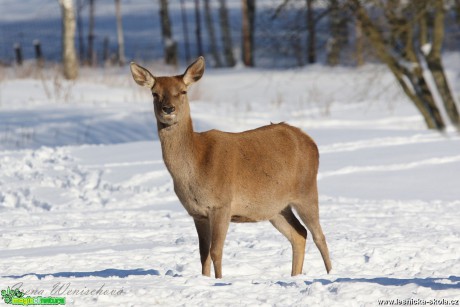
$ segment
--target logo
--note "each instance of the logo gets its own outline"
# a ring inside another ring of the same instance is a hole
[[[19,305],[25,306],[32,305],[66,305],[66,298],[62,297],[40,297],[42,296],[32,297],[30,296],[24,297],[24,293],[17,289],[12,290],[9,286],[6,290],[2,290],[1,293],[2,298],[6,304]]]

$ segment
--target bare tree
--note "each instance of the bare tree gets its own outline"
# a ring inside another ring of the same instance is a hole
[[[203,54],[202,40],[201,31],[201,21],[200,4],[200,0],[196,0],[194,1],[195,5],[195,31],[197,46],[197,50],[198,56],[202,56]]]
[[[83,35],[83,24],[81,16],[81,13],[85,5],[83,0],[77,0],[77,6],[76,10],[77,14],[77,24],[78,32],[79,52],[79,56],[80,62],[84,62],[85,52],[84,42]]]
[[[460,118],[456,104],[446,76],[444,72],[444,68],[442,63],[441,56],[442,43],[444,38],[444,19],[445,17],[443,0],[435,0],[427,3],[427,5],[433,5],[434,13],[430,14],[427,9],[422,8],[422,12],[420,20],[421,25],[420,26],[421,29],[426,29],[427,25],[432,25],[431,38],[431,48],[422,53],[424,56],[429,69],[431,72],[438,91],[440,95],[447,114],[452,123],[460,130]],[[425,30],[420,32],[423,37],[420,38],[421,46],[422,48],[426,46],[428,41],[427,37],[428,31]]]
[[[443,37],[443,0],[428,0],[408,2],[396,0],[391,0],[386,2],[372,3],[374,11],[378,9],[383,10],[381,14],[384,18],[383,22],[379,24],[371,18],[365,6],[358,0],[351,0],[352,10],[361,23],[364,32],[379,58],[389,67],[404,91],[420,112],[429,128],[442,130],[446,127],[435,99],[436,96],[426,79],[426,71],[422,61],[424,58],[435,82],[434,90],[437,90],[444,106],[453,124],[460,128],[458,120],[458,112],[446,79],[443,69],[440,55]],[[434,16],[432,21],[427,22],[428,16]]]
[[[328,0],[329,2],[328,12],[329,22],[329,28],[330,35],[327,44],[327,63],[332,66],[338,65],[340,61],[340,56],[341,52],[344,48],[348,41],[348,32],[347,17],[344,13],[343,8],[339,0]]]
[[[95,6],[95,0],[89,0],[89,13],[88,34],[88,48],[87,61],[89,65],[94,66],[96,61],[95,60],[94,41],[95,36],[94,31]]]
[[[308,32],[307,43],[307,59],[308,63],[315,63],[316,61],[316,29],[314,15],[314,11],[313,4],[314,0],[306,0],[306,4],[307,8],[306,12],[307,34]]]
[[[255,0],[242,0],[242,54],[243,62],[245,66],[254,66],[254,33],[255,11]]]
[[[61,8],[62,20],[62,51],[63,69],[64,77],[67,79],[76,79],[78,76],[78,65],[75,44],[76,21],[74,9],[72,0],[58,0]]]
[[[210,5],[210,0],[204,0],[205,14],[205,20],[207,27],[211,52],[212,55],[215,62],[215,66],[217,67],[221,67],[222,65],[217,46],[214,27]]]
[[[117,27],[117,31],[118,51],[118,61],[120,66],[123,66],[125,62],[124,40],[123,31],[122,19],[121,12],[121,0],[115,0],[116,13]]]
[[[232,41],[229,21],[228,14],[228,10],[226,6],[226,0],[219,0],[219,14],[220,24],[222,36],[222,43],[223,45],[225,58],[227,66],[233,67],[236,63],[233,53],[233,46]]]
[[[160,0],[160,15],[163,41],[164,45],[164,49],[165,63],[173,65],[177,65],[177,44],[173,38],[172,35],[171,23],[170,22],[168,6],[168,0]]]
[[[329,17],[330,31],[331,33],[328,40],[327,45],[327,61],[329,65],[334,66],[339,63],[340,49],[340,25],[341,27],[340,18],[340,13],[338,0],[329,0],[329,5],[330,13]]]
[[[359,19],[355,18],[355,46],[356,62],[357,66],[361,66],[364,65],[364,44],[362,27],[361,23]]]
[[[454,3],[453,7],[455,11],[455,18],[457,23],[460,24],[460,0],[455,0]]]
[[[181,0],[181,11],[182,25],[184,38],[185,42],[184,41],[185,47],[185,54],[186,62],[189,62],[191,58],[190,49],[189,37],[188,32],[188,24],[186,11],[185,4],[185,0]]]
[[[323,10],[319,13],[315,14],[315,7],[314,9],[315,0],[305,0],[305,19],[307,38],[306,37],[307,45],[306,50],[307,62],[311,64],[317,62],[316,47],[317,24],[334,9],[336,10],[337,18],[333,18],[334,22],[340,23],[340,25],[330,27],[337,32],[333,33],[329,42],[329,49],[336,51],[337,47],[332,45],[336,43],[331,40],[337,39],[336,40],[339,45],[342,41],[343,38],[335,39],[345,34],[342,29],[337,29],[343,26],[342,24],[344,19],[339,11],[338,0],[328,0],[330,3],[329,8]],[[289,3],[296,1],[289,0],[285,0],[280,4],[279,4],[271,18],[272,20],[277,18],[283,10],[285,10]],[[297,57],[299,63],[303,63],[302,56],[298,55]],[[294,42],[296,46],[300,46],[299,42]],[[295,49],[302,49],[298,47]]]

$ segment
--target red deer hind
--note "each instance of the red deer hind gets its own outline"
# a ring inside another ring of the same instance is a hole
[[[299,129],[283,123],[270,125],[239,133],[229,133],[215,130],[199,133],[193,131],[187,92],[188,87],[199,80],[204,73],[205,63],[203,56],[189,66],[183,75],[164,77],[155,77],[146,69],[134,63],[130,65],[133,78],[138,84],[151,90],[164,162],[173,179],[175,192],[183,206],[193,218],[198,235],[203,275],[210,276],[212,259],[216,279],[222,277],[222,257],[224,242],[230,222],[257,222],[267,220],[291,242],[293,254],[291,275],[301,274],[303,265],[307,232],[293,213],[294,208],[312,235],[314,241],[322,256],[327,272],[331,270],[328,248],[319,221],[317,178],[319,155],[315,142]]]

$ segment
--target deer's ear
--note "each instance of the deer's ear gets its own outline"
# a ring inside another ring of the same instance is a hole
[[[197,81],[201,78],[204,72],[205,68],[205,62],[204,57],[200,56],[200,57],[188,67],[183,75],[183,82],[188,86]]]
[[[152,89],[155,83],[155,79],[151,73],[146,69],[140,66],[133,62],[130,62],[130,67],[133,78],[137,84]]]

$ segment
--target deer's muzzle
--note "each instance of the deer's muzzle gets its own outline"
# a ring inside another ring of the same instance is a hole
[[[174,112],[175,111],[175,107],[173,106],[164,106],[163,105],[162,110],[165,114],[170,114]]]

